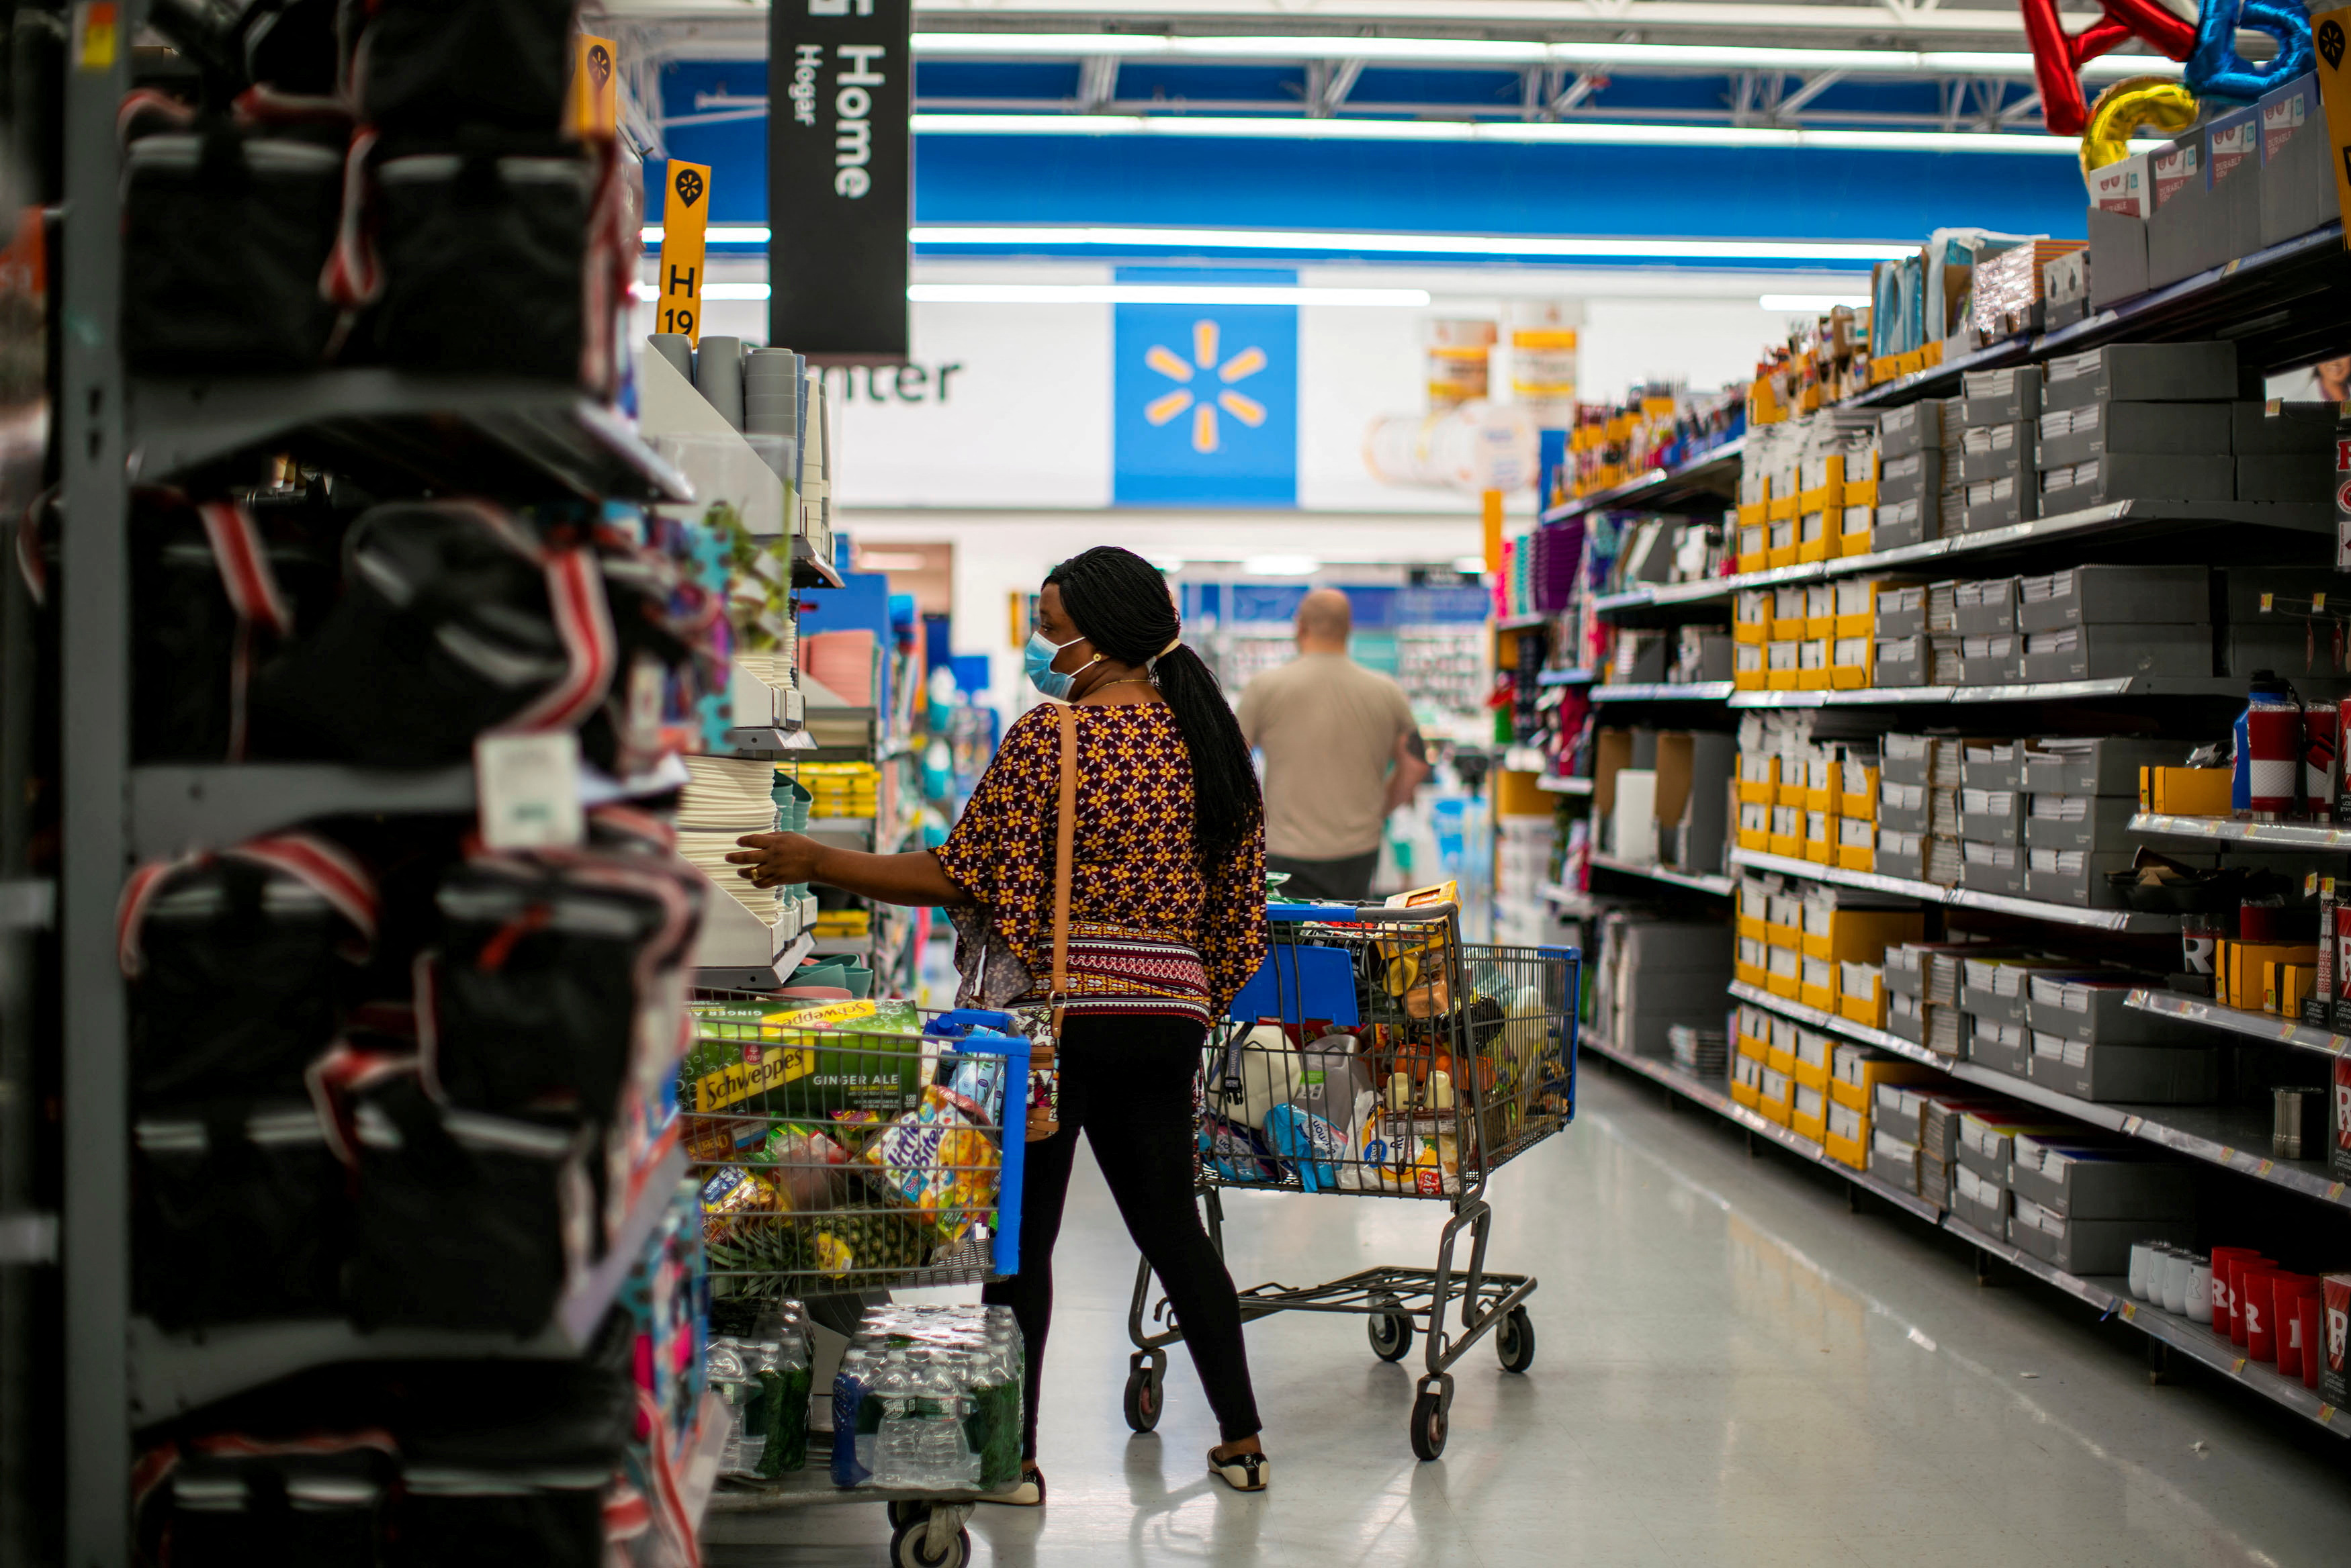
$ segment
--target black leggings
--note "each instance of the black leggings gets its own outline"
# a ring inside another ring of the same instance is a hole
[[[1027,1366],[1024,1457],[1034,1459],[1042,1361],[1053,1303],[1051,1263],[1081,1128],[1086,1135],[1131,1236],[1161,1282],[1228,1444],[1259,1432],[1235,1287],[1202,1225],[1194,1194],[1194,1081],[1200,1069],[1205,1033],[1199,1024],[1165,1017],[1094,1017],[1068,1019],[1059,1052],[1061,1130],[1051,1138],[1027,1145],[1019,1274],[985,1289],[986,1302],[1012,1306],[1024,1337]]]

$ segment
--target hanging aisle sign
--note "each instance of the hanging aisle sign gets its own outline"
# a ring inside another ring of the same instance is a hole
[[[770,11],[769,110],[770,340],[825,363],[901,363],[907,358],[908,225],[911,216],[911,0],[775,0]]]
[[[567,113],[568,127],[573,136],[590,140],[609,140],[618,133],[617,44],[613,39],[583,34],[577,38]]]
[[[698,346],[702,320],[701,301],[705,279],[705,238],[711,177],[711,167],[672,160],[667,166],[662,243],[658,257],[660,289],[656,331],[685,335]]]

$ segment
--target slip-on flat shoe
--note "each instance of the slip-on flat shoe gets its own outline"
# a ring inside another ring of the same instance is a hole
[[[1207,1457],[1209,1470],[1236,1490],[1247,1492],[1260,1491],[1267,1489],[1270,1472],[1270,1459],[1260,1453],[1241,1453],[1221,1462],[1211,1449]]]
[[[1020,1484],[1008,1491],[983,1496],[979,1501],[998,1505],[1031,1508],[1041,1507],[1046,1500],[1046,1483],[1040,1470],[1024,1470]]]

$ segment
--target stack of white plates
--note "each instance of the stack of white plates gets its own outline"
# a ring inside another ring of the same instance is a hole
[[[726,857],[738,849],[737,839],[746,834],[773,831],[777,818],[772,792],[776,771],[771,762],[688,754],[689,783],[682,792],[678,812],[678,851],[682,856],[767,925],[773,926],[780,917],[780,890],[756,888]]]
[[[728,863],[726,857],[738,850],[737,833],[681,830],[678,834],[678,854],[765,924],[772,927],[781,918],[781,888],[760,889],[738,874],[741,867]]]
[[[744,833],[773,831],[777,811],[772,794],[776,774],[773,762],[697,755],[684,757],[690,778],[680,797],[677,820],[681,830]]]

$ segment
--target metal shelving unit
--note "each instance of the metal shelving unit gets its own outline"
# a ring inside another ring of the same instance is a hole
[[[1628,860],[1593,852],[1589,857],[1589,864],[1595,868],[1637,877],[1718,897],[1729,897],[1736,890],[1734,879],[1725,876],[1687,872],[1652,863]]]
[[[1732,997],[1817,1028],[1936,1067],[1952,1077],[2071,1116],[2095,1127],[2139,1139],[2322,1201],[2350,1206],[2345,1184],[2328,1177],[2325,1162],[2274,1160],[2252,1151],[2270,1141],[2269,1119],[2263,1113],[2248,1107],[2203,1106],[2137,1106],[2086,1101],[2022,1078],[1942,1055],[1887,1032],[1865,1026],[1736,981],[1728,989]]]
[[[1702,702],[1725,701],[1733,695],[1733,682],[1723,680],[1679,684],[1665,683],[1618,683],[1595,685],[1590,692],[1593,702]]]
[[[1980,1230],[1916,1193],[1896,1189],[1868,1173],[1832,1159],[1820,1148],[1733,1100],[1713,1085],[1683,1075],[1663,1062],[1633,1056],[1587,1034],[1583,1046],[1724,1117],[1749,1134],[1780,1147],[1896,1209],[1970,1243],[1972,1247],[2141,1332],[2153,1341],[2215,1370],[2299,1416],[2340,1435],[2351,1437],[2351,1424],[2313,1391],[2241,1355],[2226,1338],[2213,1334],[2209,1326],[2131,1298],[2123,1281],[2074,1275]]]
[[[2018,703],[2128,698],[2241,698],[2246,683],[2241,678],[2140,677],[1982,686],[1937,686],[1807,691],[1749,691],[1733,692],[1727,701],[1731,708],[1781,709],[1844,706],[1900,706]]]
[[[1744,849],[1731,851],[1732,866],[1907,897],[1925,902],[2116,932],[2147,933],[2177,931],[2179,916],[2058,904],[1845,869],[1812,861]]]
[[[2129,828],[2135,834],[2230,845],[2251,850],[2309,851],[2351,849],[2351,829],[2315,824],[2252,822],[2224,818],[2141,813],[2133,815]]]
[[[1735,485],[1745,441],[1744,434],[1727,440],[1673,469],[1656,469],[1589,495],[1572,499],[1546,510],[1541,519],[1546,524],[1600,511],[1638,508],[1665,509],[1694,500],[1725,500]]]
[[[2333,1058],[2351,1050],[2351,1037],[2270,1013],[2231,1008],[2203,999],[2142,989],[2133,991],[2126,1002],[2129,1007],[2271,1044],[2287,1045]]]

